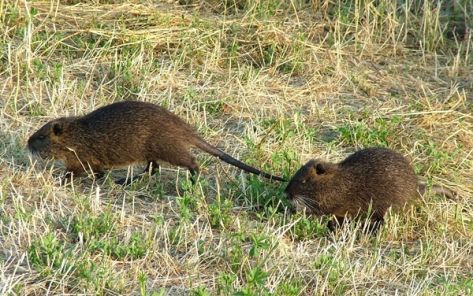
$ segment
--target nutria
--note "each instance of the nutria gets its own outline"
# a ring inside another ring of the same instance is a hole
[[[161,160],[171,164],[188,168],[193,178],[199,171],[199,166],[190,150],[191,147],[196,147],[228,163],[246,171],[274,180],[285,181],[280,177],[274,176],[254,168],[234,158],[206,142],[184,121],[163,107],[150,103],[134,101],[122,101],[105,106],[83,116],[77,117],[64,117],[50,121],[43,126],[28,139],[28,149],[43,158],[54,158],[60,160],[65,164],[68,174],[72,173],[76,175],[89,171],[100,174],[106,169],[122,167],[136,163],[148,163],[147,170],[152,168],[153,173],[158,167],[157,162]]]
[[[425,185],[419,184],[413,169],[407,160],[400,154],[392,150],[383,148],[368,148],[356,152],[339,163],[331,163],[318,160],[310,160],[296,172],[286,188],[285,192],[290,202],[298,210],[306,210],[308,214],[321,215],[332,215],[336,218],[328,223],[331,231],[347,217],[351,218],[371,212],[372,229],[376,230],[378,226],[382,224],[385,213],[391,206],[394,210],[402,208],[408,202],[414,199],[420,193],[416,190],[425,191]],[[448,190],[439,186],[431,188],[438,193],[446,195],[452,195]]]

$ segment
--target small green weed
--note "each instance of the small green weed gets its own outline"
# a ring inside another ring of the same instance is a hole
[[[275,15],[276,12],[280,7],[283,3],[283,2],[275,0],[265,0],[255,1],[249,0],[251,1],[247,1],[247,9],[249,10],[253,10],[256,12],[256,16],[259,18],[267,18]]]
[[[229,262],[230,267],[233,272],[237,272],[241,268],[245,258],[245,253],[242,244],[247,240],[246,236],[242,233],[236,233],[231,236],[230,242],[228,246],[224,251],[223,257]]]
[[[347,272],[347,266],[340,258],[336,258],[329,254],[323,254],[316,258],[313,263],[313,266],[322,276],[327,277],[329,285],[331,292],[337,295],[343,295],[347,289],[347,285],[344,281],[339,279]]]
[[[207,112],[211,115],[213,115],[221,113],[224,109],[226,105],[224,100],[211,100],[213,101],[200,102],[198,105],[198,110],[206,111]],[[211,96],[212,96],[212,94],[208,94]]]
[[[53,271],[58,270],[63,272],[68,269],[68,264],[64,264],[68,257],[69,253],[66,249],[66,245],[62,241],[58,240],[52,232],[49,232],[40,238],[32,242],[28,249],[28,258],[33,267],[41,273],[45,275],[50,275]]]
[[[219,228],[227,228],[230,223],[232,219],[231,212],[233,205],[232,201],[228,199],[224,199],[222,203],[220,196],[216,200],[208,206],[209,216],[210,223],[212,227]]]
[[[147,274],[143,272],[139,272],[138,276],[138,280],[140,291],[140,295],[142,296],[146,296],[147,294],[146,284],[148,279],[148,278]]]
[[[233,295],[234,293],[234,283],[236,282],[237,278],[236,274],[230,273],[223,273],[218,277],[217,284],[217,294],[220,295]]]
[[[30,115],[35,117],[38,116],[45,116],[46,114],[46,110],[43,105],[38,102],[34,101],[33,101],[27,105],[28,111]]]
[[[143,258],[146,254],[148,250],[150,243],[143,234],[134,231],[131,235],[129,240],[120,240],[116,237],[112,237],[107,239],[95,240],[91,241],[88,245],[91,252],[98,251],[102,252],[116,260],[133,259],[138,259]]]
[[[75,274],[78,278],[84,280],[83,285],[89,289],[98,293],[102,292],[105,289],[113,283],[115,279],[113,270],[107,264],[107,260],[103,260],[100,262],[96,262],[86,257],[82,260],[76,262],[75,267]]]
[[[441,174],[444,169],[446,164],[452,161],[452,159],[455,159],[457,154],[461,151],[462,147],[461,146],[457,147],[453,153],[449,153],[443,150],[430,140],[429,139],[427,145],[422,145],[423,152],[428,156],[430,161],[427,163],[430,174]]]
[[[287,179],[291,178],[293,173],[299,168],[301,160],[298,154],[295,150],[291,149],[286,149],[282,151],[276,151],[271,155],[272,165],[273,170],[278,171],[282,171],[282,176],[286,177]]]
[[[100,215],[92,215],[85,212],[77,216],[73,217],[71,225],[71,233],[75,241],[81,234],[83,237],[84,241],[88,241],[91,239],[98,239],[104,236],[109,234],[114,233],[115,227],[115,219],[112,213],[107,211],[99,214]]]
[[[342,142],[359,147],[366,147],[375,146],[388,147],[394,139],[401,122],[401,117],[393,117],[389,119],[378,118],[371,124],[363,122],[348,123],[343,125],[338,128],[339,138]]]
[[[251,257],[259,256],[261,250],[269,250],[272,246],[271,240],[270,238],[263,234],[253,234],[250,236],[251,246],[248,255]]]
[[[204,287],[198,287],[191,290],[191,295],[196,296],[209,296],[212,294]]]
[[[278,285],[277,289],[276,287],[275,295],[282,296],[296,296],[301,295],[302,291],[302,285],[300,281],[296,280],[287,280]]]
[[[438,289],[443,295],[473,295],[473,281],[471,276],[469,277],[460,277],[454,280],[446,277],[441,277],[438,281],[439,286]]]
[[[195,196],[188,190],[186,190],[183,195],[184,196],[178,197],[176,199],[179,210],[180,216],[180,220],[183,222],[190,222],[194,216],[195,212],[197,208],[197,200]]]
[[[241,296],[260,295],[265,295],[269,294],[269,290],[265,286],[266,281],[268,276],[268,272],[264,271],[261,267],[257,266],[248,271],[245,275],[246,284],[244,288],[237,292],[233,295]]]
[[[303,116],[299,113],[295,113],[290,119],[265,119],[262,123],[263,126],[271,131],[271,137],[279,142],[283,142],[294,139],[296,137],[300,137],[306,140],[310,143],[313,143],[316,139],[317,133],[317,129],[309,124],[305,121]]]
[[[140,79],[141,75],[135,66],[134,61],[140,53],[141,49],[140,45],[128,45],[128,46],[120,48],[120,54],[122,57],[121,59],[116,61],[112,66],[110,74],[110,78],[115,80],[115,84],[117,93],[117,97],[122,98],[133,97],[139,93],[142,82],[144,81]]]
[[[298,213],[292,216],[291,220],[299,219],[294,225],[291,230],[291,233],[294,238],[300,240],[309,240],[317,237],[321,237],[326,236],[328,232],[328,228],[326,227],[327,223],[327,218],[316,218],[312,216],[306,216],[305,213]]]
[[[284,197],[283,199],[283,194],[284,184],[279,183],[274,185],[266,183],[266,180],[262,180],[257,176],[252,175],[248,177],[248,186],[246,187],[246,191],[243,196],[244,200],[244,203],[249,205],[255,209],[261,211],[270,218],[272,214],[278,212],[283,212],[290,205]]]
[[[185,242],[186,236],[186,228],[188,224],[184,222],[183,223],[181,219],[180,222],[170,228],[168,232],[168,236],[169,242],[173,245],[177,247],[183,246]]]

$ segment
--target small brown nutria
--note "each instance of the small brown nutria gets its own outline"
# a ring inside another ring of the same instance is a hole
[[[28,139],[28,149],[42,158],[54,158],[61,161],[65,164],[68,174],[78,175],[88,171],[100,175],[104,170],[127,166],[136,163],[148,163],[147,172],[151,167],[151,173],[155,172],[158,167],[157,161],[164,161],[177,166],[188,168],[193,179],[199,171],[199,166],[194,156],[191,152],[191,147],[196,147],[228,163],[248,172],[273,180],[284,181],[284,179],[264,172],[250,166],[234,158],[208,143],[194,132],[192,127],[177,116],[161,106],[150,103],[135,101],[122,101],[105,106],[83,116],[77,117],[65,117],[53,120],[45,124]],[[123,183],[122,179],[117,183]]]
[[[425,185],[419,183],[413,169],[405,157],[395,151],[384,148],[369,148],[355,152],[340,163],[331,163],[318,160],[310,160],[295,173],[285,190],[287,196],[291,204],[298,210],[306,210],[307,214],[322,215],[332,215],[336,217],[328,225],[331,230],[343,222],[345,217],[352,218],[371,212],[371,222],[370,229],[375,231],[384,221],[384,215],[391,206],[394,210],[399,210],[408,202],[416,198],[419,194],[417,190],[425,193]],[[432,191],[448,196],[452,196],[452,192],[440,186],[433,186]]]

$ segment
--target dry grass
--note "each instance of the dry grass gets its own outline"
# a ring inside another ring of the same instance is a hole
[[[370,294],[473,295],[473,37],[468,29],[472,6],[468,1],[441,1],[441,5],[409,0],[402,6],[393,1],[274,1],[156,1],[24,1],[0,0],[0,295],[82,294],[147,295],[312,295]],[[204,175],[196,186],[190,186],[184,171],[166,166],[158,177],[144,178],[130,187],[118,187],[109,178],[104,181],[78,180],[70,187],[59,186],[60,168],[42,163],[33,166],[24,148],[27,137],[45,121],[64,115],[83,114],[108,103],[125,99],[144,100],[164,105],[198,128],[205,138],[240,159],[274,173],[289,176],[305,161],[315,156],[336,162],[359,148],[377,145],[392,147],[410,158],[418,174],[430,182],[446,186],[459,193],[458,200],[447,200],[429,193],[420,204],[400,214],[390,214],[387,223],[376,237],[363,237],[355,224],[334,235],[328,233],[324,223],[329,219],[286,214],[282,192],[285,184],[271,183],[246,174],[199,153]]]

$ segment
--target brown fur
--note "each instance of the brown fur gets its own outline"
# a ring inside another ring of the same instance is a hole
[[[54,158],[63,161],[68,172],[80,174],[91,170],[96,173],[100,173],[104,170],[127,166],[136,163],[146,163],[156,165],[158,160],[165,161],[171,164],[188,168],[193,175],[199,171],[199,166],[190,150],[191,147],[196,147],[246,171],[272,179],[282,181],[282,178],[273,176],[249,166],[237,160],[206,142],[186,123],[174,114],[162,107],[149,103],[134,101],[124,101],[105,106],[81,117],[65,117],[50,121],[33,134],[28,141],[28,147],[31,152],[39,155],[43,158]]]
[[[372,221],[378,225],[383,222],[383,218],[387,210],[391,207],[397,210],[401,208],[408,202],[417,197],[418,181],[413,169],[406,159],[401,155],[393,150],[382,148],[368,148],[356,152],[337,164],[315,160],[311,160],[299,169],[290,181],[285,191],[291,203],[299,210],[305,209],[308,213],[318,215],[334,215],[336,220],[332,221],[329,225],[332,229],[335,222],[342,222],[345,216],[353,218],[361,214],[367,214],[371,206]],[[446,192],[437,192],[443,194]]]

